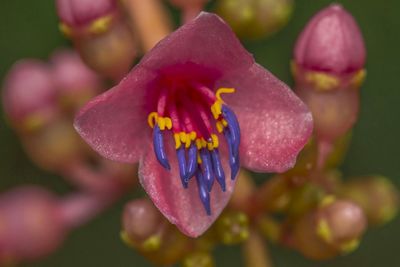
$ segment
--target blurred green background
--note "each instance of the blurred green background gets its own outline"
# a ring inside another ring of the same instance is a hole
[[[341,2],[354,16],[362,29],[368,50],[367,79],[362,89],[362,104],[359,122],[355,128],[353,142],[342,169],[346,176],[374,174],[382,174],[389,177],[400,187],[400,140],[400,99],[399,79],[400,75],[400,19],[398,14],[400,10],[400,1],[396,0],[352,0]],[[0,82],[14,61],[25,57],[46,58],[56,47],[69,45],[58,31],[53,0],[32,1],[28,0],[0,0]],[[109,266],[152,266],[139,255],[129,249],[120,242],[118,235],[120,227],[120,215],[123,202],[121,202],[85,227],[72,233],[62,249],[40,262],[24,265],[29,267],[66,266]],[[397,252],[400,241],[400,218],[383,227],[369,230],[359,249],[350,255],[322,263],[308,261],[295,252],[275,246],[270,249],[276,267],[304,266],[379,267],[400,267],[400,257]],[[294,41],[307,20],[317,11],[331,2],[323,0],[296,0],[296,8],[289,25],[276,35],[267,40],[246,43],[247,48],[255,55],[258,62],[266,67],[289,84],[293,84],[288,68]],[[28,160],[12,130],[7,125],[0,107],[0,191],[4,191],[20,184],[29,183],[44,185],[56,192],[61,193],[71,189],[58,177],[41,171]],[[217,266],[242,266],[237,247],[216,249]]]

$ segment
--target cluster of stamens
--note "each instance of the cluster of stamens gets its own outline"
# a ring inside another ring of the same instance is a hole
[[[172,90],[162,89],[158,95],[157,111],[151,112],[148,117],[148,123],[153,130],[153,142],[156,158],[163,167],[170,171],[170,167],[164,144],[163,133],[167,131],[172,131],[179,168],[180,176],[183,187],[187,188],[191,178],[196,177],[200,198],[208,215],[211,215],[210,195],[215,179],[219,184],[223,192],[226,190],[225,175],[219,152],[220,143],[218,135],[223,134],[226,140],[229,153],[229,163],[231,170],[231,180],[235,178],[239,169],[239,156],[240,128],[236,117],[232,110],[225,104],[221,97],[222,93],[234,93],[235,89],[231,88],[220,88],[215,93],[206,86],[199,84],[190,84]]]

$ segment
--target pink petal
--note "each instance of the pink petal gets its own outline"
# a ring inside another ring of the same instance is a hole
[[[176,225],[183,233],[191,237],[195,237],[199,236],[205,232],[217,218],[227,204],[234,189],[235,181],[231,181],[230,176],[230,170],[226,159],[222,158],[222,161],[226,177],[226,192],[222,192],[217,182],[215,182],[210,195],[211,201],[211,209],[212,215],[208,217],[199,197],[195,176],[190,180],[188,189],[184,189],[181,182],[176,158],[174,150],[171,145],[168,152],[170,156],[169,159],[171,167],[171,172],[163,169],[156,159],[151,147],[148,152],[140,162],[139,169],[139,174],[140,182],[156,206],[171,223]],[[169,140],[168,136],[165,140]]]
[[[161,70],[172,65],[188,64],[188,62],[200,65],[204,68],[218,71],[223,75],[230,73],[243,71],[249,68],[254,62],[253,57],[246,51],[228,25],[222,19],[215,15],[210,13],[202,12],[197,18],[187,23],[164,39],[144,57],[141,63],[144,67],[157,71]]]
[[[147,123],[147,114],[144,109],[144,96],[146,87],[149,80],[155,79],[155,75],[142,68],[136,67],[132,71],[130,76],[122,80],[120,84],[89,102],[79,113],[75,120],[74,126],[78,132],[91,147],[103,156],[109,159],[122,162],[133,163],[138,161],[145,148],[148,140],[151,136],[151,130]]]
[[[240,160],[242,165],[254,171],[267,172],[282,172],[292,167],[295,163],[297,155],[307,142],[312,132],[313,125],[312,116],[305,104],[282,82],[275,77],[269,72],[258,64],[254,64],[248,71],[231,77],[225,77],[218,85],[222,87],[228,86],[234,87],[238,90],[235,94],[227,95],[224,99],[228,105],[232,107],[238,118],[240,125],[241,133]]]

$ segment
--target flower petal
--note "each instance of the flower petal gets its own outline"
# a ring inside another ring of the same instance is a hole
[[[140,162],[139,169],[139,177],[142,185],[156,206],[170,222],[174,224],[185,234],[191,237],[196,237],[204,233],[216,219],[225,207],[229,200],[234,188],[235,182],[230,180],[230,169],[225,158],[222,159],[223,168],[226,174],[226,191],[222,192],[220,186],[214,185],[210,194],[211,202],[211,216],[207,215],[199,196],[196,180],[193,176],[190,181],[187,189],[183,188],[181,181],[177,161],[171,144],[168,149],[168,153],[171,164],[171,170],[168,171],[161,167],[150,148],[147,150],[148,152]]]
[[[79,113],[75,119],[74,126],[78,132],[91,147],[103,156],[109,159],[122,162],[133,163],[139,161],[140,157],[143,153],[147,143],[151,136],[150,129],[147,124],[147,116],[144,105],[145,92],[148,85],[148,81],[155,78],[154,74],[138,66],[131,71],[131,74],[115,87],[90,101]]]
[[[200,65],[204,68],[217,70],[221,75],[225,75],[229,73],[243,71],[249,68],[254,62],[252,55],[247,52],[228,25],[220,18],[214,14],[202,12],[197,18],[187,23],[164,39],[145,56],[141,62],[146,68],[158,71],[173,65],[183,65],[189,62]]]
[[[312,116],[305,104],[282,82],[261,66],[255,63],[248,71],[240,74],[229,77],[225,77],[224,80],[219,81],[217,85],[235,87],[238,91],[234,94],[224,96],[227,104],[232,107],[238,118],[241,131],[241,137],[240,152],[241,164],[250,169],[255,171],[268,172],[282,172],[292,167],[295,163],[297,155],[306,143],[311,135],[313,126]]]

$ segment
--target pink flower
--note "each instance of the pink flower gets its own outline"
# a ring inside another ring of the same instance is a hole
[[[353,17],[339,4],[332,4],[315,15],[308,23],[304,30],[299,37],[295,47],[294,57],[297,64],[305,69],[329,72],[333,74],[344,74],[354,72],[363,68],[366,60],[366,50],[361,32]]]
[[[203,233],[219,215],[227,203],[233,190],[240,160],[241,165],[254,171],[273,172],[282,172],[293,166],[297,155],[307,141],[312,131],[312,117],[305,105],[290,91],[288,87],[255,62],[253,58],[242,46],[231,30],[218,16],[203,12],[197,18],[186,24],[163,40],[145,56],[142,60],[117,86],[88,103],[76,117],[75,126],[80,135],[97,151],[106,158],[123,162],[139,162],[139,177],[142,185],[160,211],[185,234],[195,237]],[[213,186],[215,179],[220,186]]]

